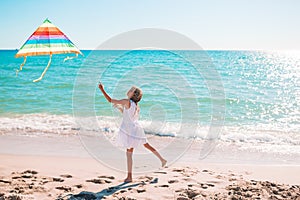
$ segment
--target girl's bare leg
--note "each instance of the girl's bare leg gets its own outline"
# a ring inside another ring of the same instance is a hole
[[[157,150],[148,143],[144,144],[144,147],[148,149],[155,155],[160,159],[162,166],[162,167],[166,167],[165,166],[167,162],[167,160],[166,160],[159,154]]]
[[[132,158],[133,150],[134,150],[133,148],[129,148],[129,150],[128,148],[126,153],[127,159],[127,169],[128,173],[127,174],[127,178],[123,181],[126,182],[132,182]]]

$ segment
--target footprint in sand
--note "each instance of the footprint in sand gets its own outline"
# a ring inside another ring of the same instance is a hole
[[[224,179],[225,177],[226,176],[218,175],[216,176],[215,177],[215,178],[220,179]]]
[[[43,185],[49,182],[48,180],[43,180],[39,183],[42,185]]]
[[[30,189],[34,191],[35,192],[46,192],[47,191],[46,188],[45,188],[41,186],[30,185],[29,188]]]
[[[72,188],[67,186],[57,186],[59,187],[55,187],[55,189],[62,190],[65,192],[69,192],[72,191]]]
[[[141,180],[145,182],[148,182],[153,179],[153,177],[147,176],[142,176],[137,179]]]
[[[15,179],[19,179],[23,178],[27,179],[35,177],[33,175],[39,174],[38,173],[38,172],[31,170],[27,170],[25,171],[24,171],[20,173],[16,172],[12,172],[11,175],[13,176],[10,178]]]
[[[182,175],[186,177],[190,177],[190,175],[186,173],[182,173]]]
[[[159,187],[169,187],[169,185],[165,184],[163,185],[159,185]]]
[[[12,195],[4,196],[4,194],[0,193],[0,199],[7,199],[18,200],[22,200],[22,198],[21,197],[16,195]]]
[[[113,176],[109,176],[101,175],[103,176],[98,176],[98,178],[104,178],[111,179],[112,180],[116,178]]]
[[[185,172],[185,169],[173,169],[172,172]]]
[[[60,175],[60,177],[65,178],[72,178],[74,176],[67,174],[62,174],[64,175]]]
[[[83,185],[80,184],[72,186],[75,187],[79,189],[83,187]]]
[[[91,180],[86,180],[86,182],[90,182],[96,184],[105,184],[106,183],[105,180],[99,179],[89,179]]]
[[[52,180],[52,181],[57,182],[64,182],[64,179],[60,178],[53,177]]]
[[[86,182],[91,182],[97,184],[99,184],[112,183],[111,179],[112,180],[116,178],[112,176],[107,176],[101,175],[103,176],[98,176],[98,178],[89,180],[86,180]]]
[[[191,178],[183,178],[181,179],[187,182],[195,182],[195,180]]]
[[[201,194],[200,191],[195,190],[188,188],[190,189],[182,189],[174,191],[176,192],[180,192],[179,197],[178,196],[177,200],[183,200],[194,199],[196,197],[197,199],[197,196]]]
[[[198,183],[202,189],[208,189],[210,187],[215,187],[215,185],[210,183]]]
[[[153,173],[162,174],[167,174],[167,172],[163,171],[157,171]]]
[[[25,174],[20,177],[22,178],[26,178],[27,179],[32,178],[34,177],[30,174]]]
[[[33,170],[27,170],[21,173],[24,174],[34,174],[32,175],[38,174],[38,172]]]
[[[203,184],[201,186],[202,189],[207,189],[209,187],[207,185]]]
[[[127,192],[127,190],[121,190],[118,192],[123,193]]]
[[[171,184],[179,182],[178,180],[169,180],[168,183]]]
[[[146,189],[137,189],[137,192],[140,193],[146,192]]]
[[[13,176],[12,179],[20,179],[22,177],[20,176]]]
[[[218,184],[222,183],[222,181],[216,180],[210,180],[209,183],[214,184]]]
[[[11,181],[3,179],[0,179],[0,183],[4,183],[11,184]],[[0,195],[0,197],[1,197],[1,196]]]

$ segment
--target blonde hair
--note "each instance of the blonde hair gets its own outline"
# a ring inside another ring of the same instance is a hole
[[[133,86],[134,90],[133,95],[130,99],[137,104],[141,99],[142,97],[142,90],[140,88]]]

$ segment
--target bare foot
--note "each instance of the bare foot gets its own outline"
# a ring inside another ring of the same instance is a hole
[[[165,167],[166,166],[167,160],[163,159],[162,162],[162,167]]]
[[[126,183],[132,182],[132,178],[128,178],[128,177],[123,181]]]

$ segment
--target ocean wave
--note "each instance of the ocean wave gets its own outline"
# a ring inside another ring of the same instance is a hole
[[[113,139],[118,132],[119,126],[121,122],[121,117],[117,117],[99,116],[91,118],[79,119],[69,115],[35,114],[25,114],[23,115],[13,115],[4,117],[0,117],[1,122],[0,129],[0,134],[5,135],[25,135],[37,137],[41,135],[56,136],[69,136],[81,134],[83,128],[93,135],[104,134],[109,139]],[[255,126],[226,126],[222,127],[220,133],[215,135],[220,142],[229,144],[233,143],[241,148],[255,148],[260,150],[276,152],[284,151],[288,153],[293,149],[296,151],[300,150],[300,135],[298,131],[285,130],[269,125]],[[165,122],[141,120],[140,122],[149,138],[153,135],[161,137],[172,137],[202,140],[211,139],[209,131],[211,127],[192,124],[184,124],[172,122]],[[80,123],[86,123],[83,127]]]
[[[0,129],[0,134],[17,134],[34,136],[45,135],[72,135],[77,134],[79,128],[76,124],[72,116],[66,115],[39,114],[12,114],[14,115],[9,115],[5,117],[3,116],[0,117],[1,122]]]

